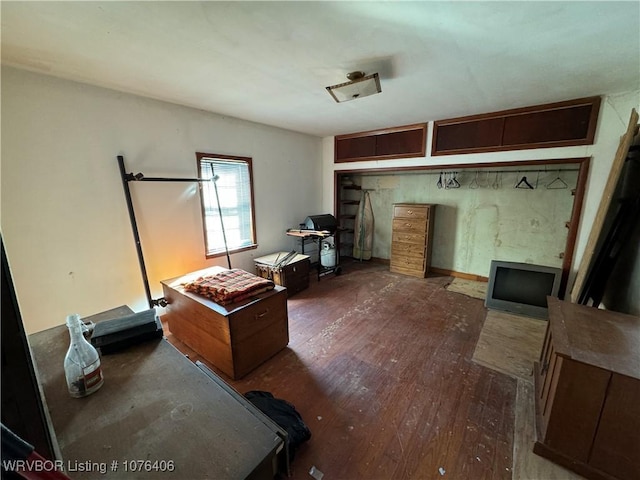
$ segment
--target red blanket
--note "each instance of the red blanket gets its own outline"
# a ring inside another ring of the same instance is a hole
[[[202,276],[191,282],[184,284],[184,290],[202,295],[221,305],[225,305],[243,300],[274,288],[274,282],[239,269],[232,269],[213,275]]]

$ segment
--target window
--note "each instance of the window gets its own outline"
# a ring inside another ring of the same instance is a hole
[[[253,202],[252,175],[252,162],[251,158],[202,153],[196,153],[199,177],[210,181],[200,183],[200,194],[202,207],[206,254],[208,258],[226,254],[227,247],[230,252],[235,252],[256,247],[255,224]]]

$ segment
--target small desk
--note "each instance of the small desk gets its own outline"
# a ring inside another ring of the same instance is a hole
[[[75,480],[102,478],[242,479],[247,478],[273,478],[277,455],[285,443],[277,432],[277,426],[266,421],[259,411],[249,408],[245,399],[230,388],[225,388],[201,370],[164,339],[147,342],[115,354],[101,356],[105,383],[98,391],[87,397],[76,399],[68,394],[64,375],[63,362],[69,343],[68,329],[63,325],[30,336],[29,340],[62,454],[65,469],[96,463],[89,471],[66,471]],[[120,307],[82,320],[96,322],[132,313],[128,307]],[[135,460],[150,461],[151,470],[132,472]],[[169,462],[173,462],[174,471],[167,471]],[[96,469],[104,465],[107,469],[104,474]]]

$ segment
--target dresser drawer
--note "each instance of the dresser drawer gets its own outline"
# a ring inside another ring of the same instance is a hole
[[[421,260],[425,258],[426,254],[426,247],[423,242],[423,244],[408,243],[396,242],[392,242],[391,253],[392,259],[395,257],[405,257],[416,258]]]
[[[392,237],[392,244],[398,242],[405,243],[420,244],[424,246],[426,243],[426,235],[421,233],[396,232],[393,232]]]
[[[425,266],[425,256],[393,255],[392,256],[390,263],[392,265],[402,266],[406,268],[412,268],[419,269],[423,270]]]
[[[229,326],[232,345],[237,345],[269,328],[275,324],[281,324],[286,325],[287,313],[286,298],[288,297],[285,290],[253,304],[243,309],[236,312],[229,316]]]
[[[425,276],[425,262],[421,261],[408,257],[396,257],[391,259],[390,266],[390,271],[392,272],[404,274],[422,278],[426,277]]]
[[[426,221],[428,218],[429,211],[427,207],[423,205],[394,205],[393,216],[395,218],[420,219]]]
[[[406,233],[419,234],[424,235],[427,230],[427,223],[422,219],[394,218],[392,224],[394,234],[395,233]]]

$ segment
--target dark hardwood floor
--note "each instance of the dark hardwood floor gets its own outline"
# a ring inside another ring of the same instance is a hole
[[[292,465],[293,479],[309,479],[311,466],[325,474],[324,480],[349,479],[511,479],[516,379],[475,364],[471,359],[483,324],[485,312],[482,300],[447,291],[444,287],[452,278],[438,275],[423,279],[390,273],[387,265],[370,262],[343,263],[343,275],[327,275],[318,282],[312,275],[310,288],[288,299],[290,343],[287,348],[239,381],[233,381],[208,364],[241,393],[251,390],[265,390],[294,404],[311,430],[312,438],[298,450]],[[200,358],[168,333],[167,338],[195,361]]]

